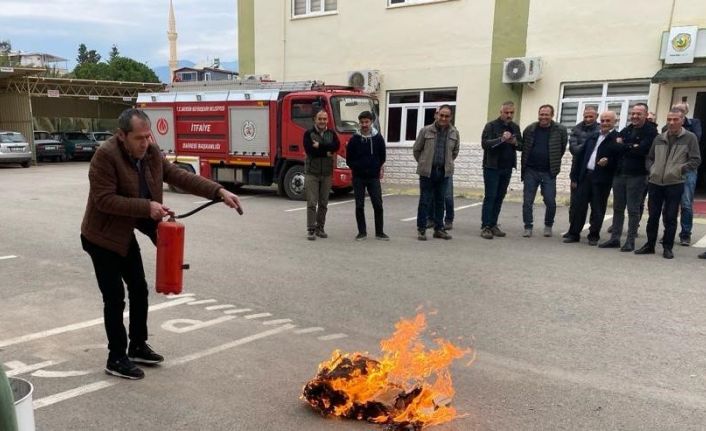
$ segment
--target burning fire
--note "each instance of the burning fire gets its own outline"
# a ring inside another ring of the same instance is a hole
[[[381,342],[382,358],[377,360],[359,353],[343,353],[339,350],[334,351],[330,360],[320,364],[317,376],[304,387],[302,398],[324,416],[336,416],[388,425],[391,430],[415,429],[445,423],[457,417],[456,411],[450,404],[455,391],[453,387],[449,367],[453,361],[462,357],[471,351],[460,349],[445,339],[436,339],[437,349],[427,349],[420,336],[426,327],[425,314],[418,314],[414,319],[402,320],[395,325],[395,333],[388,339]]]

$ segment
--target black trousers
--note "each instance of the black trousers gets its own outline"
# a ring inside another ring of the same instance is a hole
[[[358,233],[367,234],[367,229],[364,211],[365,201],[365,194],[366,188],[370,198],[374,212],[375,228],[375,234],[380,235],[384,233],[383,228],[383,209],[381,187],[379,178],[365,178],[353,177],[353,185],[355,200],[355,213],[358,230]]]
[[[583,180],[579,182],[575,191],[573,200],[571,204],[573,208],[573,218],[570,224],[569,233],[570,237],[579,238],[586,220],[589,206],[591,210],[588,239],[591,240],[598,240],[600,236],[600,232],[606,211],[608,198],[610,194],[611,187],[611,183],[597,183],[592,180],[593,174],[589,171]]]
[[[673,246],[677,228],[677,216],[684,187],[683,183],[666,186],[661,186],[650,183],[648,186],[648,195],[649,193],[648,205],[649,215],[646,229],[648,244],[654,247],[656,244],[659,226],[660,214],[662,215],[664,227],[663,242],[663,248],[671,250]]]
[[[115,360],[125,356],[128,345],[126,332],[123,322],[123,314],[125,307],[125,290],[124,281],[127,288],[130,303],[129,312],[129,337],[131,342],[138,345],[144,343],[147,339],[148,291],[139,245],[133,233],[128,253],[125,257],[90,242],[81,234],[81,240],[83,248],[89,255],[92,260],[99,288],[102,295],[104,306],[104,324],[108,340],[109,360]]]

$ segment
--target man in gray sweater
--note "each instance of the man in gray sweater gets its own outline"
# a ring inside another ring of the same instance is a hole
[[[699,166],[701,159],[698,141],[695,134],[684,129],[683,125],[685,116],[682,110],[672,108],[667,116],[667,130],[655,138],[647,158],[649,169],[648,187],[649,203],[649,215],[646,231],[648,240],[646,244],[635,252],[635,254],[654,254],[657,237],[660,214],[664,214],[663,257],[667,259],[673,259],[672,251],[677,225],[677,216],[684,187],[685,176],[687,172],[694,170]]]

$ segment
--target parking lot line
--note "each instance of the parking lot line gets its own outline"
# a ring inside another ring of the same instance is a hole
[[[38,399],[33,402],[33,406],[35,410],[55,404],[59,402],[90,393],[116,385],[118,381],[100,381],[85,385],[46,397]]]
[[[699,248],[706,248],[706,236],[702,237],[702,238],[692,245],[692,247]]]
[[[265,331],[230,342],[211,348],[168,361],[163,364],[163,368],[169,368],[180,365],[236,347],[274,335],[284,332],[296,327],[296,325],[285,325]],[[33,402],[33,406],[35,410],[73,398],[90,393],[116,385],[118,381],[100,381],[85,385],[53,395],[38,399]]]
[[[99,318],[60,327],[21,336],[5,340],[0,340],[0,348],[48,337],[68,332],[70,332],[102,324],[104,323],[103,317]],[[191,302],[195,299],[189,297],[185,297],[178,299],[168,301],[149,307],[149,311],[155,311],[183,304]],[[127,317],[130,312],[125,312],[122,316]]]
[[[344,201],[331,203],[329,203],[328,207],[340,205],[355,202],[355,200],[348,200]],[[305,210],[308,208],[306,207],[297,207],[299,208],[294,208],[285,210],[284,212],[292,212]],[[389,193],[391,194],[383,194],[382,197],[386,197],[394,195],[395,194]],[[365,198],[369,200],[369,197],[365,196],[367,197]]]
[[[471,204],[462,206],[457,208],[454,208],[454,211],[458,211],[463,210],[469,208],[476,207],[482,205],[482,202],[478,202]],[[416,215],[415,217],[405,218],[400,220],[404,222],[412,221],[417,219]]]
[[[0,260],[5,260],[17,258],[17,256],[13,255],[9,255],[7,256],[0,256]]]

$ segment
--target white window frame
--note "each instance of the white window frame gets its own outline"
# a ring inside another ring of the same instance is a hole
[[[641,102],[648,103],[650,90],[645,94],[637,95],[607,96],[608,86],[611,84],[649,83],[649,80],[638,80],[614,81],[597,82],[593,81],[581,82],[572,82],[562,83],[560,89],[560,98],[558,112],[555,121],[559,122],[561,120],[563,108],[565,103],[578,103],[577,117],[574,125],[583,120],[583,111],[586,105],[598,105],[598,113],[607,110],[610,105],[615,105],[620,104],[620,111],[615,111],[619,117],[619,121],[616,127],[619,130],[627,126],[629,119],[629,107],[635,103]],[[602,85],[602,96],[568,97],[563,97],[566,86],[574,86],[577,85]]]
[[[446,2],[454,0],[403,0],[403,2],[393,4],[391,0],[387,0],[387,8],[393,8],[413,6],[426,4]]]
[[[311,11],[311,0],[302,0],[306,2],[306,10],[304,14],[295,15],[295,4],[296,0],[291,0],[291,19],[297,19],[314,17],[323,16],[334,15],[338,13],[338,6],[336,3],[336,9],[331,11],[325,11],[325,0],[320,0],[320,9],[317,11]]]
[[[458,87],[443,87],[441,88],[430,88],[421,90],[417,89],[403,90],[391,90],[387,92],[385,120],[385,138],[389,137],[389,128],[390,124],[389,113],[390,108],[402,108],[400,124],[400,142],[388,142],[388,146],[407,147],[413,147],[415,140],[406,140],[407,110],[416,108],[418,111],[415,137],[424,126],[424,117],[425,109],[430,108],[437,108],[442,105],[448,105],[454,107],[454,111],[456,111],[458,96]],[[428,102],[424,102],[424,92],[449,91],[454,90],[457,92],[456,97],[456,101]],[[415,103],[390,103],[390,97],[396,93],[412,93],[418,92],[420,101]]]

